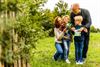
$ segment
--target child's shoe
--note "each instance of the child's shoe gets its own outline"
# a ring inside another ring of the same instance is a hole
[[[68,59],[64,60],[66,61],[66,63],[70,64],[71,63]]]
[[[76,64],[80,64],[79,61],[76,61]]]
[[[82,65],[83,63],[84,62],[80,62],[78,63]]]

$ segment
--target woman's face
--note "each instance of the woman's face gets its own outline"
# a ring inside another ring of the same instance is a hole
[[[58,21],[61,26],[61,24],[62,20],[59,16]]]

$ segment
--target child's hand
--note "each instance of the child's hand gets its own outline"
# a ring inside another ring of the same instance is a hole
[[[88,31],[85,27],[84,32],[86,32],[87,34]]]
[[[81,32],[85,29],[84,28],[83,26],[80,30],[77,31]]]
[[[74,31],[75,31],[75,27],[72,27],[71,30]]]
[[[66,39],[69,37],[65,36],[62,38]]]

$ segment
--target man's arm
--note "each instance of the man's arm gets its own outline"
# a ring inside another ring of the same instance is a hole
[[[92,22],[90,14],[88,10],[85,11],[86,15],[87,25],[86,23],[85,27],[88,28],[91,26]]]
[[[73,27],[74,25],[74,17],[72,13],[70,15],[70,22],[72,25]]]

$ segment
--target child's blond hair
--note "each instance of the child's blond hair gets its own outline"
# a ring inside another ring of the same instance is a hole
[[[83,17],[81,16],[75,16],[74,19],[75,21],[79,21],[82,22],[83,21]]]
[[[66,15],[61,18],[63,19],[67,17],[69,21],[70,19],[69,15]]]

